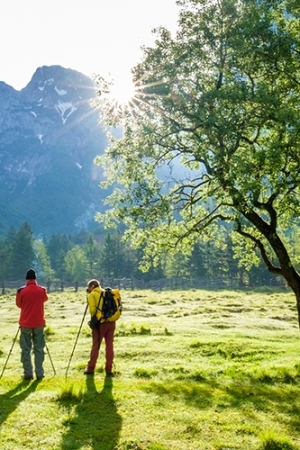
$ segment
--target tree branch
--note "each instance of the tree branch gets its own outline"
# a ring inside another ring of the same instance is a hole
[[[243,236],[251,240],[255,243],[255,245],[259,250],[263,260],[269,272],[282,275],[282,272],[280,267],[276,267],[271,263],[270,259],[269,259],[264,246],[262,242],[249,233],[244,231],[242,228],[241,224],[238,220],[237,222],[236,220],[237,226],[236,232]]]

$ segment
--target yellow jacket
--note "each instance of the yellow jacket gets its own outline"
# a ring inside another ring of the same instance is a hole
[[[111,316],[109,318],[105,318],[104,314],[101,310],[103,309],[103,301],[104,295],[100,301],[100,296],[105,293],[105,290],[100,287],[95,287],[89,294],[87,299],[89,307],[90,315],[92,316],[96,315],[96,319],[103,319],[101,322],[107,321],[112,322],[118,320],[121,314],[122,310],[121,296],[119,289],[112,289],[111,291],[113,295],[116,305],[117,309],[115,313]]]
[[[98,310],[97,309],[100,297],[102,290],[100,287],[95,287],[89,294],[87,300],[89,308],[89,311],[91,316],[96,315],[97,319],[99,319],[102,317],[102,313]]]

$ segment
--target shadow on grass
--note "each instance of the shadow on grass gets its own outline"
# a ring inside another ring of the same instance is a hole
[[[200,381],[188,379],[178,381],[160,382],[154,382],[145,383],[144,390],[150,393],[154,393],[161,397],[166,397],[172,402],[184,402],[189,406],[203,410],[214,408],[218,413],[231,409],[239,410],[242,416],[255,421],[260,412],[273,416],[276,422],[276,415],[294,435],[298,435],[300,431],[300,402],[296,400],[299,396],[299,387],[298,383],[279,383],[277,380],[273,382],[262,382],[254,378],[246,377],[246,379],[232,380],[202,378]]]
[[[117,445],[122,424],[121,416],[118,414],[116,404],[112,392],[113,382],[112,378],[106,377],[102,389],[99,393],[96,388],[93,376],[86,376],[86,391],[82,394],[70,396],[62,395],[59,399],[61,406],[67,410],[68,414],[63,422],[67,429],[62,438],[61,450],[75,450],[84,447],[96,450],[113,450]]]
[[[14,388],[5,393],[0,395],[0,424],[4,423],[7,417],[17,408],[20,403],[26,399],[29,395],[35,391],[37,386],[39,382],[36,380],[32,382],[23,380],[17,384]]]

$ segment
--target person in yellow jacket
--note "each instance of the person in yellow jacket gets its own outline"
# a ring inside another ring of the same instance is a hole
[[[111,322],[107,321],[102,323],[97,327],[92,330],[92,347],[90,353],[90,358],[88,362],[86,370],[84,372],[85,375],[93,375],[94,373],[99,354],[101,344],[104,338],[105,344],[105,356],[106,360],[105,365],[105,371],[107,376],[112,376],[112,370],[114,355],[114,348],[113,344],[116,325],[115,321]],[[101,311],[97,310],[101,293],[102,292],[99,280],[93,279],[87,283],[88,298],[87,298],[89,310],[91,316],[96,315],[97,319],[101,319],[102,315]]]

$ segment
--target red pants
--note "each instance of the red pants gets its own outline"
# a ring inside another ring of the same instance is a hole
[[[114,354],[113,342],[114,338],[114,333],[116,325],[115,322],[105,322],[100,324],[99,328],[92,330],[92,335],[93,341],[91,350],[90,355],[90,359],[87,366],[87,371],[94,371],[99,354],[100,346],[104,337],[105,343],[105,354],[106,358],[105,371],[108,373],[112,371],[112,369]]]

